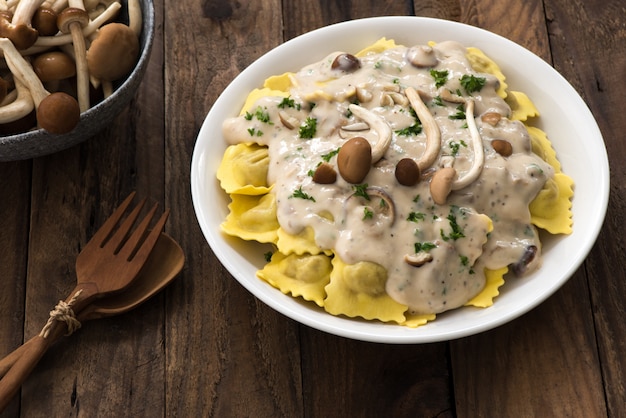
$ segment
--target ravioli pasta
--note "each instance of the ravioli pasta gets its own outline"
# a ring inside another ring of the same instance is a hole
[[[510,90],[498,65],[477,48],[466,48],[454,43],[430,44],[418,50],[438,58],[430,64],[410,62],[415,51],[384,38],[355,54],[336,53],[295,73],[286,73],[268,78],[262,88],[251,91],[239,116],[224,122],[224,135],[230,143],[216,174],[224,191],[230,196],[229,214],[221,226],[224,233],[244,239],[273,244],[274,251],[269,262],[257,273],[258,277],[284,293],[310,301],[331,314],[417,327],[435,319],[437,313],[463,306],[484,308],[492,305],[511,269],[520,275],[539,267],[541,250],[537,227],[551,234],[569,234],[572,230],[571,200],[574,182],[563,172],[547,135],[532,124],[540,114],[526,94]],[[384,141],[369,122],[352,114],[361,108],[386,120],[391,130],[390,144],[380,162],[374,162],[364,182],[355,185],[345,181],[337,171],[340,148],[355,132],[365,137],[374,149]],[[390,173],[399,158],[424,154],[426,121],[416,115],[404,93],[415,86],[442,131],[438,161],[425,169],[417,187],[398,186]],[[460,177],[479,156],[469,143],[467,105],[471,100],[481,114],[477,120],[485,154],[482,172],[472,185],[453,190],[445,203],[435,204],[427,189],[439,169],[454,166]],[[393,252],[407,253],[404,261],[386,265],[375,253],[377,239],[382,245],[409,229],[407,243],[394,242]],[[329,165],[338,180],[320,185],[311,180],[318,166]],[[282,135],[302,145],[289,154],[282,154],[270,145]],[[512,145],[513,155],[499,155],[493,142],[504,132]],[[523,183],[508,160],[515,160],[531,186]],[[324,201],[333,202],[343,193],[339,210]],[[484,84],[474,91],[463,79]],[[341,109],[341,118],[326,115],[330,110]],[[340,56],[350,62],[333,67]],[[299,189],[286,181],[297,177]],[[357,244],[363,236],[371,241]],[[339,147],[328,138],[339,140]],[[516,210],[499,208],[509,205]],[[411,196],[397,197],[400,192]]]

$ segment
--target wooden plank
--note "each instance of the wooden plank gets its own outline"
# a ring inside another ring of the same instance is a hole
[[[581,269],[567,285],[539,307],[515,321],[491,332],[452,342],[451,347],[456,403],[458,416],[602,416],[605,409],[592,319],[589,315],[589,294],[584,270]],[[470,5],[461,12],[462,20],[493,31],[521,44],[549,62],[551,56],[542,4],[540,1],[507,3],[493,1]],[[559,350],[559,347],[577,347],[576,350]],[[557,358],[554,353],[562,353]],[[568,312],[566,319],[563,312]]]
[[[162,34],[157,29],[155,49],[138,96],[141,107],[136,106],[137,100],[133,100],[126,110],[104,131],[80,145],[56,154],[33,160],[33,208],[26,304],[26,338],[36,334],[45,322],[51,308],[71,290],[75,284],[74,265],[76,255],[122,199],[132,190],[137,190],[139,197],[148,197],[148,204],[162,201],[164,193],[163,96],[162,79]],[[163,388],[165,361],[163,326],[165,315],[163,297],[158,297],[121,318],[107,319],[85,324],[76,334],[62,340],[49,351],[22,388],[22,414],[33,417],[54,415],[118,415],[121,411],[134,417],[162,413],[165,401],[161,390],[145,390],[152,387]]]
[[[170,223],[170,232],[179,237],[188,257],[184,275],[167,291],[168,297],[166,333],[167,339],[167,368],[166,415],[211,416],[302,416],[299,349],[296,325],[256,300],[232,278],[213,255],[197,225],[189,191],[189,164],[198,130],[216,98],[238,73],[259,56],[282,42],[282,28],[281,1],[265,0],[245,3],[212,1],[197,3],[165,1],[167,13],[165,32],[176,35],[165,38],[166,112],[169,116],[166,126],[168,172],[166,180],[166,200],[176,215]],[[194,45],[195,52],[190,54],[190,45]],[[185,31],[176,30],[179,24]]]
[[[597,120],[607,148],[611,174],[611,196],[604,226],[595,246],[585,264],[585,271],[588,276],[591,295],[591,306],[593,310],[606,396],[608,416],[626,416],[626,325],[624,321],[624,296],[626,292],[626,267],[624,263],[614,261],[623,258],[625,246],[622,230],[626,211],[626,202],[624,198],[624,185],[626,181],[626,171],[623,162],[626,157],[626,145],[623,140],[626,129],[626,115],[621,111],[615,111],[623,106],[623,99],[626,95],[624,76],[626,72],[626,55],[622,52],[626,39],[624,28],[626,9],[624,2],[619,0],[605,1],[570,1],[548,0],[546,4],[546,12],[549,24],[548,28],[555,66],[573,85],[585,100]]]
[[[2,199],[0,205],[0,264],[2,268],[2,276],[0,280],[0,317],[4,326],[0,328],[0,355],[4,356],[22,343],[23,337],[24,307],[27,256],[29,239],[28,235],[30,200],[30,177],[31,161],[22,161],[18,162],[0,162],[0,195]],[[0,417],[16,416],[20,403],[16,400],[10,404]]]
[[[453,400],[451,390],[446,344],[435,344],[398,346],[360,342],[329,335],[301,325],[301,338],[304,408],[308,415],[314,417],[341,416],[384,416],[403,417],[426,416],[453,416]],[[393,1],[383,2],[377,1],[345,3],[299,1],[285,3],[285,35],[287,39],[326,25],[350,19],[386,15],[402,15],[411,14],[413,5],[409,2]]]

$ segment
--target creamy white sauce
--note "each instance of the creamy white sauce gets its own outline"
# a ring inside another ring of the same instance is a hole
[[[497,80],[493,75],[476,73],[467,60],[465,47],[452,41],[433,46],[437,59],[436,67],[418,68],[407,61],[407,48],[400,47],[359,58],[360,68],[354,72],[330,69],[336,53],[295,73],[290,97],[299,107],[279,109],[282,97],[263,97],[256,103],[248,118],[241,116],[224,122],[224,137],[231,143],[254,141],[269,147],[270,161],[268,184],[274,184],[279,225],[294,235],[309,227],[314,230],[317,245],[323,250],[330,249],[348,265],[364,260],[379,264],[387,270],[386,292],[398,302],[407,305],[412,313],[436,313],[462,306],[483,289],[485,284],[484,268],[495,269],[517,263],[531,247],[538,252],[528,267],[528,272],[539,265],[541,245],[534,227],[530,223],[529,204],[553,172],[551,167],[531,152],[530,139],[524,124],[507,119],[511,108],[496,94]],[[373,166],[360,186],[368,188],[369,201],[354,194],[355,188],[338,175],[334,184],[316,184],[310,175],[326,154],[329,163],[337,169],[336,152],[350,136],[363,136],[374,145],[379,139],[372,129],[352,133],[340,128],[362,122],[348,112],[348,104],[357,101],[357,94],[363,98],[358,104],[370,110],[384,120],[394,132],[391,145],[382,159]],[[437,100],[445,89],[475,100],[475,121],[482,139],[485,161],[480,177],[468,187],[451,193],[445,205],[436,205],[430,196],[429,174],[444,165],[452,165],[461,176],[469,169],[473,160],[472,141],[464,119],[450,118],[459,112],[459,104]],[[407,157],[418,159],[425,150],[426,133],[403,135],[396,132],[416,123],[403,92],[409,85],[420,91],[441,132],[441,148],[438,160],[415,187],[400,186],[394,175],[396,162]],[[302,126],[309,117],[316,120],[315,136],[309,139],[300,138],[298,125],[292,129],[281,123],[279,111],[294,117]],[[416,243],[434,244],[426,251],[433,259],[419,267],[407,264],[403,256],[416,254]],[[486,79],[480,92],[466,93],[459,80],[465,74]],[[491,144],[492,139],[504,139],[512,145],[513,154],[506,158],[495,152]],[[437,88],[430,69],[449,71],[445,85]],[[489,112],[499,113],[503,117],[494,127],[479,117]],[[477,214],[486,214],[493,221],[493,230],[487,235],[484,219]],[[464,236],[457,239],[443,239],[452,235],[454,222]],[[380,195],[388,195],[394,207],[382,206]],[[256,109],[270,119],[255,117]]]

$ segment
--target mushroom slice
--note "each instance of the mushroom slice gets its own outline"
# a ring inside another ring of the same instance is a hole
[[[431,196],[434,202],[441,205],[445,204],[447,197],[452,190],[459,190],[468,186],[480,176],[484,165],[484,151],[481,137],[476,126],[473,113],[474,109],[474,101],[469,99],[466,103],[466,122],[468,126],[472,140],[472,145],[474,156],[470,169],[462,176],[455,179],[457,173],[453,167],[445,167],[438,170],[433,176],[430,185]]]
[[[421,251],[414,254],[406,254],[404,257],[404,261],[408,264],[412,266],[419,267],[433,260],[433,258],[431,254],[425,251]]]
[[[288,114],[288,113],[283,110],[282,110],[277,113],[282,124],[289,129],[295,129],[295,128],[300,126],[302,122],[297,118]]]
[[[395,221],[395,205],[391,197],[382,189],[378,187],[366,187],[359,193],[353,193],[346,198],[344,205],[344,208],[350,200],[354,198],[359,198],[368,202],[372,202],[372,197],[376,197],[380,198],[380,202],[371,206],[371,209],[375,212],[388,216],[390,219],[389,225],[391,226]]]
[[[469,99],[466,103],[466,121],[471,137],[474,156],[470,170],[467,171],[464,176],[460,177],[455,181],[451,185],[452,190],[458,190],[468,186],[478,178],[482,171],[484,164],[484,152],[482,139],[476,125],[474,115],[474,101]]]
[[[411,105],[415,111],[421,122],[426,136],[426,148],[422,156],[417,162],[420,172],[422,172],[432,165],[438,157],[441,147],[441,135],[440,130],[434,118],[424,103],[419,93],[412,87],[406,87],[405,93]]]
[[[372,147],[372,164],[374,164],[382,158],[389,147],[391,143],[392,133],[390,126],[380,117],[365,108],[355,104],[350,104],[349,109],[355,116],[361,119],[368,124],[369,128],[373,130],[378,134],[378,138],[376,142]]]

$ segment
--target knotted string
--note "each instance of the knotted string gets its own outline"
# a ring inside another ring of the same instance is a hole
[[[65,322],[67,326],[68,332],[64,335],[68,336],[81,327],[81,323],[77,320],[71,307],[76,301],[79,296],[82,292],[82,289],[76,292],[68,302],[60,301],[51,312],[47,322],[40,332],[39,337],[47,338],[53,323],[55,321]]]

